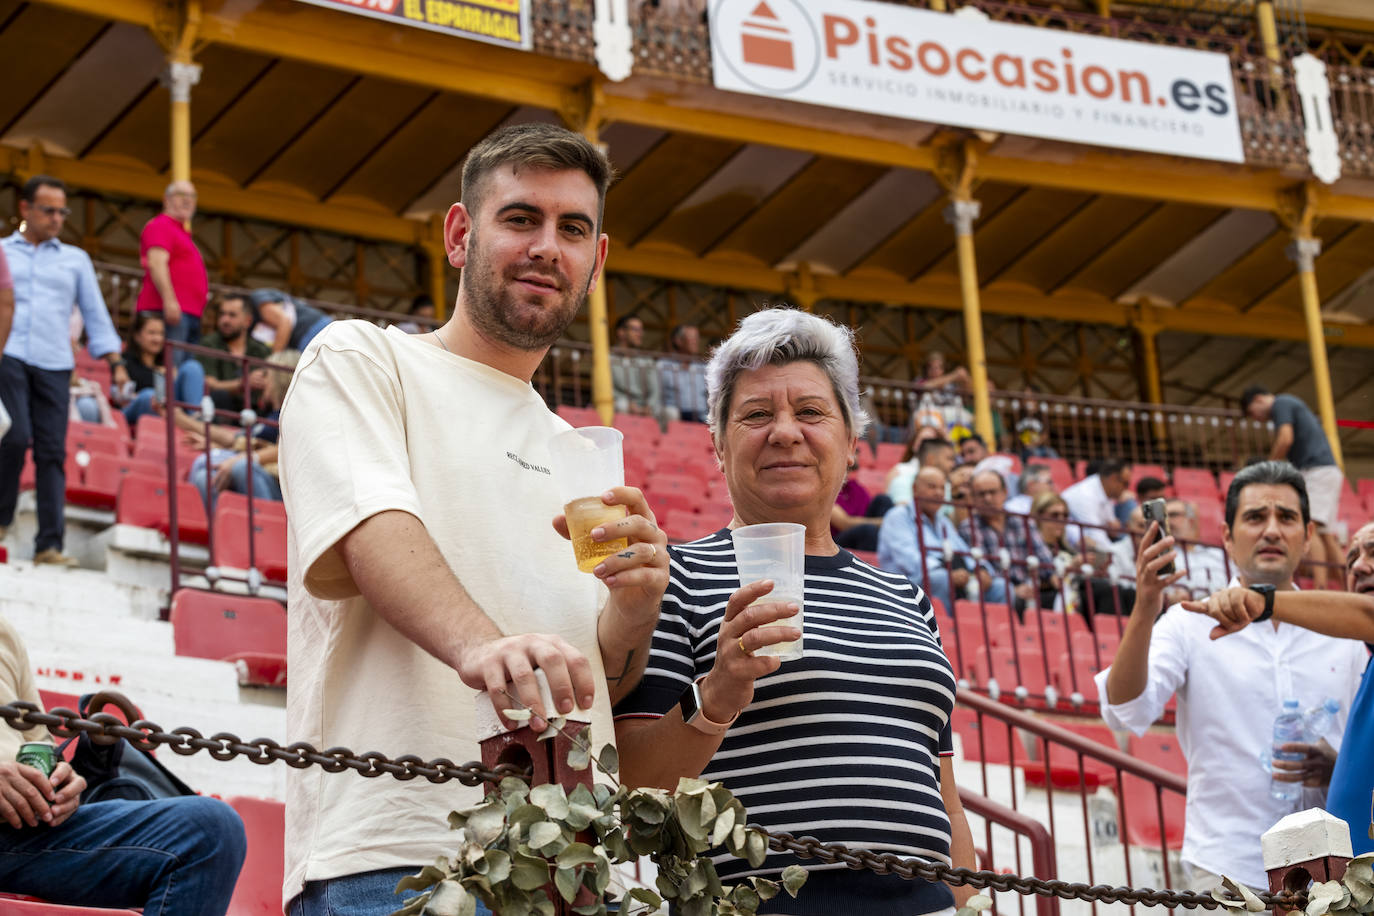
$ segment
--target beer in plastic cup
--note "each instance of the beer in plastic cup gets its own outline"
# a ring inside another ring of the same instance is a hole
[[[591,539],[593,528],[623,519],[629,510],[623,505],[608,506],[601,500],[601,493],[624,484],[622,443],[624,434],[610,427],[583,427],[558,434],[551,439],[549,445],[553,475],[558,486],[579,571],[590,572],[605,558],[628,547],[628,538],[597,542]]]
[[[732,532],[741,586],[767,579],[774,582],[772,591],[753,603],[795,602],[799,608],[797,615],[764,625],[803,628],[804,608],[805,526],[793,523],[766,523],[735,528]],[[775,656],[787,661],[803,657],[803,639],[799,639],[761,647],[753,653],[758,656]]]

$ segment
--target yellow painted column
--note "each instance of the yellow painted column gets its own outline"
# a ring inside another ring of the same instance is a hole
[[[1255,9],[1258,29],[1264,53],[1269,60],[1276,63],[1280,62],[1280,54],[1274,8],[1272,0],[1259,0]]]
[[[1163,404],[1162,385],[1159,368],[1157,344],[1156,339],[1159,329],[1156,325],[1142,324],[1137,326],[1142,348],[1142,358],[1144,362],[1145,377],[1148,400],[1154,405]]]
[[[610,358],[608,308],[606,291],[608,279],[604,266],[602,275],[587,299],[589,335],[592,353],[592,401],[603,424],[610,425],[614,417],[614,397]],[[583,135],[593,144],[599,143],[599,131],[596,119],[589,116],[582,130]]]
[[[450,305],[447,298],[447,278],[448,262],[443,230],[445,214],[439,213],[430,218],[423,246],[428,262],[429,271],[428,280],[429,294],[435,305],[435,318],[440,322],[446,322]]]
[[[1315,259],[1321,251],[1321,241],[1314,237],[1298,234],[1289,246],[1288,255],[1297,265],[1319,416],[1337,464],[1343,468],[1343,458],[1336,419],[1321,313],[1321,305],[1315,274]]]
[[[973,225],[980,212],[980,203],[976,200],[956,196],[945,210],[945,220],[955,227],[966,344],[974,398],[975,429],[991,449],[996,449],[991,413],[980,299],[973,234]]]
[[[164,73],[164,82],[169,88],[171,96],[170,117],[170,141],[171,181],[191,181],[191,120],[190,105],[191,89],[199,81],[202,67],[189,61],[189,53],[177,51],[169,61],[167,69]]]

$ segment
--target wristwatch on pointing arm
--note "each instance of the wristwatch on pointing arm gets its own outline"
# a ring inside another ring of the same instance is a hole
[[[1269,620],[1273,614],[1276,588],[1273,584],[1256,584],[1248,586],[1250,590],[1263,596],[1265,601],[1264,609],[1258,617],[1254,618],[1251,622],[1256,623]]]
[[[738,717],[738,711],[726,723],[718,723],[707,718],[702,710],[702,702],[700,685],[706,676],[704,675],[692,683],[681,695],[678,704],[684,723],[707,735],[724,735]]]

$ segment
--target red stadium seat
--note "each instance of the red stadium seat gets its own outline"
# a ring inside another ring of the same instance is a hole
[[[1129,844],[1158,848],[1162,839],[1170,849],[1181,849],[1186,805],[1183,797],[1174,792],[1162,791],[1163,823],[1161,831],[1159,803],[1154,785],[1138,777],[1123,774],[1123,813],[1126,819],[1125,836]],[[1131,736],[1128,745],[1128,755],[1158,766],[1182,776],[1186,776],[1186,764],[1174,735],[1151,734],[1144,736]]]
[[[1076,650],[1072,657],[1066,652],[1059,656],[1052,670],[1051,681],[1061,696],[1068,700],[1077,691],[1087,703],[1100,703],[1100,698],[1094,678],[1100,669],[1091,652],[1081,653]],[[1110,663],[1110,659],[1104,658],[1103,667]]]
[[[66,489],[66,502],[90,508],[113,510],[116,506],[120,481],[129,473],[151,478],[159,478],[165,475],[164,467],[156,463],[127,457],[89,452],[90,462],[78,477],[69,474]]]
[[[857,558],[870,565],[875,567],[879,567],[877,552],[854,550],[849,551]]]
[[[1139,480],[1145,477],[1153,477],[1164,482],[1167,486],[1169,482],[1169,476],[1163,467],[1159,465],[1149,464],[1133,465],[1132,471],[1131,488],[1134,490]]]
[[[286,660],[287,622],[285,608],[276,602],[268,599],[181,588],[173,598],[170,615],[177,655],[235,662],[239,667],[240,683],[267,686],[284,686],[287,677]]]
[[[245,508],[224,508],[216,511],[214,521],[214,537],[211,562],[215,566],[246,570],[255,565],[267,581],[285,583],[287,575],[287,547],[286,522],[284,516],[254,515],[252,527],[252,550],[250,558],[249,518]]]
[[[74,422],[69,425],[67,440],[68,453],[83,449],[92,453],[102,453],[120,456],[127,456],[129,452],[129,444],[117,429],[101,425],[81,422]]]
[[[694,513],[698,505],[698,498],[689,491],[676,489],[660,489],[654,487],[646,491],[646,497],[650,506],[656,514],[661,513]]]
[[[996,764],[1023,766],[1030,761],[1018,733],[1002,721],[985,715],[980,722],[975,711],[962,707],[956,707],[951,716],[951,728],[961,738],[964,755],[967,760]]]
[[[661,436],[661,432],[657,421],[651,417],[631,414],[617,414],[614,418],[612,425],[623,433],[627,441],[633,441],[650,445],[656,444]]]
[[[140,416],[134,428],[134,439],[145,444],[155,441],[161,443],[163,449],[166,449],[166,425],[164,419],[154,414],[145,414]]]
[[[1047,779],[1055,788],[1069,788],[1081,785],[1091,791],[1103,784],[1114,785],[1116,767],[1085,754],[1081,758],[1077,751],[1065,745],[1032,737],[1032,750],[1037,758],[1037,763],[1026,768],[1027,785],[1044,786]],[[1087,738],[1113,751],[1119,750],[1112,732],[1106,726],[1056,721],[1057,726],[1082,737]]]
[[[905,452],[906,444],[900,443],[878,442],[876,454],[870,464],[886,473],[890,468],[901,461]],[[865,449],[861,443],[860,450],[861,458],[865,453]],[[871,450],[868,454],[872,454]]]
[[[165,536],[170,538],[171,528],[168,488],[164,479],[144,476],[140,473],[130,473],[120,479],[116,503],[116,523],[157,530]],[[188,483],[178,483],[177,487],[178,517],[178,535],[181,540],[202,545],[209,543],[209,528],[202,499],[196,487]]]
[[[1216,480],[1211,471],[1204,469],[1180,467],[1174,469],[1173,480],[1176,493],[1181,498],[1194,501],[1209,500],[1213,502],[1219,501],[1221,497]]]
[[[599,414],[594,407],[573,407],[565,405],[561,405],[556,408],[556,413],[572,426],[578,427],[602,425]]]
[[[265,799],[237,796],[227,800],[243,821],[247,838],[247,854],[228,911],[228,916],[259,916],[280,912],[284,865],[284,806],[281,802]]]
[[[228,509],[239,510],[245,513],[248,511],[248,495],[229,490],[219,492],[215,505],[215,513]],[[286,517],[284,502],[261,498],[254,498],[253,503],[254,517],[276,518],[284,521]]]

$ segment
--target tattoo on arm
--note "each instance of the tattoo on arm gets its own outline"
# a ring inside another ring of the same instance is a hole
[[[614,685],[618,684],[627,678],[632,669],[633,661],[636,653],[636,649],[630,649],[627,654],[625,659],[625,663],[620,674],[613,677],[608,676],[607,681],[608,685]]]

